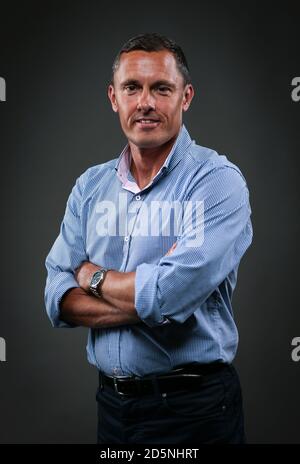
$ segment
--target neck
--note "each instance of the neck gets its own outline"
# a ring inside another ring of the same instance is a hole
[[[170,139],[167,143],[162,146],[151,148],[141,148],[129,142],[131,152],[132,160],[130,170],[138,185],[141,189],[145,187],[155,176],[158,172],[165,161],[177,137]]]

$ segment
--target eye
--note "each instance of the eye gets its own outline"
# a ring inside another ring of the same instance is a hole
[[[164,95],[168,95],[171,91],[171,90],[168,86],[164,85],[159,85],[157,89],[160,94]]]
[[[138,87],[134,84],[129,84],[125,86],[124,89],[127,93],[128,94],[132,94],[136,92],[137,88]]]

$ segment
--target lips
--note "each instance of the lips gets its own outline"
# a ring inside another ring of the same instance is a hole
[[[144,117],[140,117],[136,119],[135,118],[135,122],[139,127],[144,128],[154,128],[158,126],[160,122],[161,121],[157,118],[150,118]]]
[[[159,122],[159,119],[149,118],[140,118],[135,120],[137,121],[135,122],[141,122],[148,123]]]

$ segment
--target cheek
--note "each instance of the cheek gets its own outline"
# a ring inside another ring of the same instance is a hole
[[[180,116],[182,109],[182,104],[181,100],[175,100],[177,101],[169,102],[160,102],[157,106],[157,110],[158,110],[163,114],[167,115],[169,120],[170,119],[177,119],[179,115]]]
[[[174,108],[168,112],[168,120],[173,123],[179,120],[180,120],[182,112],[181,108],[180,107],[176,107]]]
[[[121,119],[126,120],[135,113],[136,109],[136,105],[132,102],[128,102],[124,103],[120,103],[118,107],[119,113]]]

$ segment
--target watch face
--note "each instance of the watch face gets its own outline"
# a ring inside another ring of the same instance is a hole
[[[91,285],[94,286],[98,284],[101,277],[102,272],[101,271],[97,271],[94,275],[91,282]]]

